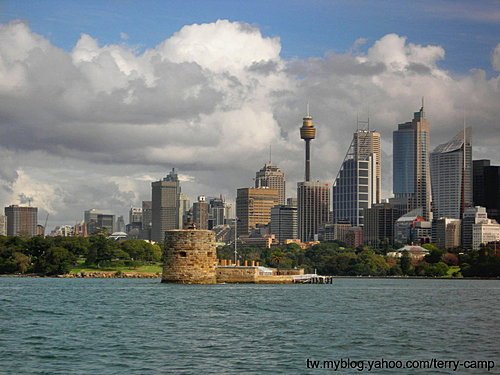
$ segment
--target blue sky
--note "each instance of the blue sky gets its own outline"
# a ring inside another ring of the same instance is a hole
[[[378,1],[343,0],[334,1],[316,0],[273,0],[238,1],[232,0],[130,1],[67,1],[0,1],[0,23],[16,19],[22,19],[28,22],[33,31],[46,37],[54,44],[66,50],[71,50],[83,32],[97,39],[100,44],[120,43],[125,42],[136,47],[140,50],[153,47],[177,31],[183,26],[195,23],[208,23],[220,19],[244,22],[257,26],[265,36],[277,36],[281,38],[282,51],[281,56],[286,59],[322,56],[328,52],[346,52],[358,38],[365,38],[369,45],[386,34],[393,33],[407,37],[412,44],[438,44],[446,50],[446,56],[439,66],[460,75],[474,68],[484,69],[491,76],[491,53],[499,41],[500,31],[500,2],[495,0],[467,1],[445,1],[441,0],[421,1],[382,0]],[[124,32],[129,39],[123,41]]]

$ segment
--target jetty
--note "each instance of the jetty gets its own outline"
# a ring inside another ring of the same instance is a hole
[[[323,276],[315,274],[305,274],[301,275],[297,275],[293,276],[293,283],[310,284],[332,284],[333,282],[333,276]]]

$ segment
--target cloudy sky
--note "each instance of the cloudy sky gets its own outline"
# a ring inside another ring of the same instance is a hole
[[[317,128],[317,139],[312,142],[312,177],[333,182],[356,127],[356,118],[370,118],[371,128],[382,132],[384,196],[389,198],[392,188],[392,132],[399,123],[409,121],[424,97],[427,116],[431,127],[431,149],[452,137],[466,123],[473,127],[474,158],[488,158],[500,164],[500,1],[379,1],[200,1],[75,1],[0,1],[0,205],[26,203],[30,198],[42,223],[49,212],[49,228],[83,219],[84,209],[99,208],[126,216],[129,208],[151,198],[151,181],[162,178],[174,166],[183,179],[182,188],[193,200],[199,195],[235,197],[236,188],[251,186],[256,171],[268,161],[271,144],[273,161],[286,172],[288,196],[295,195],[296,182],[303,179],[303,145],[298,130],[308,102]]]

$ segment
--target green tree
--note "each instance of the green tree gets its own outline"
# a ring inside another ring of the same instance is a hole
[[[412,261],[408,251],[403,251],[402,256],[400,259],[400,267],[402,271],[403,275],[409,275],[411,274],[412,266]]]
[[[50,276],[55,275],[64,274],[69,272],[76,259],[74,255],[70,253],[67,249],[60,247],[52,247],[46,251],[43,255],[39,257],[34,265],[35,272],[44,275]]]
[[[90,244],[88,254],[86,260],[86,264],[91,265],[95,265],[100,267],[106,264],[110,264],[117,256],[118,245],[114,240],[108,239],[102,235],[97,235],[90,238]]]

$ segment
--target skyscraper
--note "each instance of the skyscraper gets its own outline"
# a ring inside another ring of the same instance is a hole
[[[354,134],[353,139],[333,185],[333,223],[349,221],[353,226],[360,226],[364,224],[364,215],[363,210],[371,207],[372,205],[380,202],[381,190],[381,169],[380,162],[381,158],[380,141],[380,133],[374,131],[358,129]]]
[[[160,181],[152,182],[152,240],[157,242],[164,241],[164,234],[166,230],[181,228],[180,221],[180,198],[181,188],[177,173],[176,173],[174,168],[170,173]]]
[[[5,214],[7,221],[7,236],[22,236],[31,237],[36,236],[37,232],[37,219],[38,209],[35,207],[24,207],[16,205],[11,205],[5,208]]]
[[[276,189],[279,193],[279,204],[284,205],[286,197],[285,180],[284,174],[277,166],[273,165],[269,161],[269,164],[265,164],[256,174],[255,181],[255,188],[263,187],[267,187],[271,189]]]
[[[225,224],[226,212],[226,204],[222,195],[218,198],[209,198],[209,222],[208,229],[212,229],[217,226]]]
[[[284,205],[276,205],[271,210],[271,216],[270,233],[275,235],[278,243],[282,244],[285,240],[290,239],[298,239],[298,234],[297,207]]]
[[[500,166],[494,166],[490,165],[490,160],[473,160],[473,197],[474,205],[485,207],[489,218],[497,220],[495,221],[500,222]]]
[[[443,217],[459,219],[462,218],[465,208],[473,206],[472,183],[472,159],[471,128],[469,127],[457,134],[452,140],[436,147],[430,156],[433,205],[433,213],[435,220]]]
[[[197,229],[208,229],[208,221],[209,205],[206,201],[206,196],[199,196],[198,201],[193,204],[193,222]]]
[[[422,207],[423,217],[428,221],[430,217],[431,189],[430,182],[429,157],[430,145],[429,126],[425,117],[423,101],[420,111],[414,113],[413,121],[404,123],[398,125],[398,130],[393,132],[393,192],[395,196],[395,201],[407,211],[413,210]]]
[[[238,220],[237,229],[238,236],[246,236],[259,225],[268,225],[271,219],[271,208],[278,204],[279,198],[279,193],[276,189],[262,188],[241,188],[237,190],[236,207],[236,215]]]
[[[324,224],[329,221],[330,211],[330,200],[331,188],[330,184],[318,181],[315,182],[309,181],[298,183],[297,191],[298,211],[298,223],[299,237],[301,241],[305,242],[318,240],[319,233]]]

